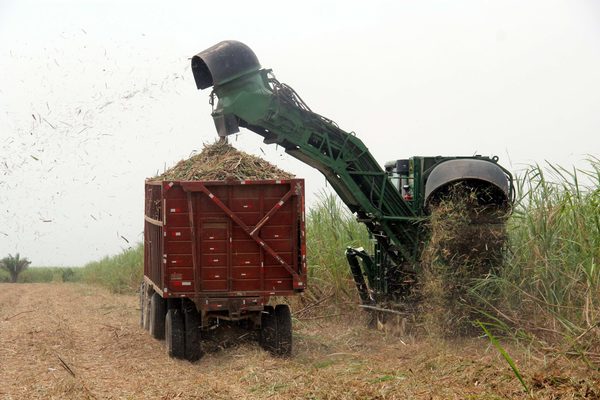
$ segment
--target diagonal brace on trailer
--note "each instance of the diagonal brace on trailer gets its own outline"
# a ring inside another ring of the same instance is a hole
[[[303,288],[304,285],[298,273],[287,263],[258,235],[258,231],[268,220],[293,194],[293,189],[290,189],[258,223],[254,228],[248,226],[228,207],[201,182],[181,182],[182,187],[186,192],[197,191],[205,193],[214,204],[216,205],[234,221],[239,226],[243,229],[245,233],[267,252],[271,256],[279,262],[293,277],[293,287],[296,289]]]
[[[293,189],[290,189],[270,211],[261,219],[250,233],[251,238],[257,235],[257,233],[262,227],[283,205],[293,194]]]

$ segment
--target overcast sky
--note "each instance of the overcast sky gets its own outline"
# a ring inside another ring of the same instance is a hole
[[[114,1],[0,1],[0,256],[18,252],[30,258],[34,265],[78,265],[116,253],[142,239],[144,180],[216,139],[206,91],[197,91],[189,67],[189,57],[222,40],[236,39],[252,47],[264,67],[273,68],[278,79],[293,86],[311,108],[360,136],[380,162],[417,155],[499,155],[501,164],[516,172],[529,163],[555,162],[566,167],[583,166],[586,155],[600,155],[600,1],[300,1],[136,2]],[[231,140],[236,147],[263,157],[307,180],[309,202],[326,185],[323,176],[273,147],[262,144],[259,136],[246,131]]]

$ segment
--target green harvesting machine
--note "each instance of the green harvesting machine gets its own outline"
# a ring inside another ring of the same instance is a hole
[[[428,237],[427,221],[431,206],[446,194],[459,181],[476,194],[478,203],[508,211],[514,199],[514,189],[510,172],[498,164],[498,157],[470,156],[418,156],[387,162],[383,169],[362,141],[354,133],[341,130],[335,122],[312,111],[296,92],[289,86],[276,80],[271,70],[262,68],[254,52],[245,44],[235,41],[223,41],[195,55],[190,62],[198,90],[213,87],[210,99],[215,126],[221,138],[236,133],[241,126],[263,137],[266,144],[276,144],[284,148],[286,153],[319,170],[357,219],[366,225],[374,241],[373,255],[360,248],[346,248],[346,256],[364,307],[378,309],[378,305],[397,301],[408,296],[415,284],[420,267],[421,254]]]

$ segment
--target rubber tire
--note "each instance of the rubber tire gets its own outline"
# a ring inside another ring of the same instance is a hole
[[[180,309],[169,309],[165,318],[165,328],[166,350],[169,357],[181,359],[185,358],[185,332],[183,311]]]
[[[292,323],[291,312],[289,306],[285,304],[280,304],[275,307],[275,317],[277,322],[276,327],[277,335],[277,346],[275,352],[276,355],[284,357],[289,357],[292,352]]]
[[[201,348],[201,316],[194,304],[188,304],[184,312],[185,340],[185,359],[191,362],[197,361],[203,356],[203,352]]]
[[[277,346],[277,321],[275,317],[275,312],[273,306],[265,306],[261,316],[260,345],[266,350],[272,353],[275,353]]]
[[[150,305],[150,319],[149,323],[150,327],[150,332],[151,336],[158,340],[165,340],[165,325],[166,305],[166,301],[158,293],[154,292],[152,295]]]

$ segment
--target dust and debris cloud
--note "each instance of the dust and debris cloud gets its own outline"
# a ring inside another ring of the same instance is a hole
[[[88,42],[86,33],[76,30],[70,33],[61,33],[57,45],[63,41],[78,45],[78,53],[65,54],[57,47],[46,47],[38,56],[43,62],[43,73],[32,76],[23,66],[36,61],[29,55],[27,49],[12,49],[2,56],[2,70],[10,73],[2,78],[2,90],[12,94],[0,116],[1,139],[0,144],[0,231],[0,252],[22,252],[39,264],[78,264],[105,255],[109,246],[115,252],[141,240],[141,227],[131,219],[136,203],[129,200],[140,192],[144,177],[151,175],[168,159],[159,135],[170,134],[177,124],[169,126],[149,119],[148,114],[158,114],[160,99],[176,100],[178,90],[186,90],[187,61],[185,57],[170,61],[168,71],[121,63],[123,55]]]

